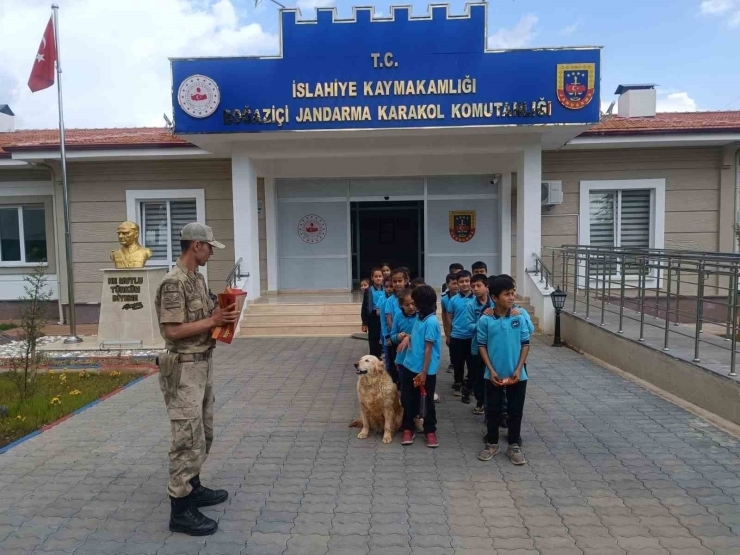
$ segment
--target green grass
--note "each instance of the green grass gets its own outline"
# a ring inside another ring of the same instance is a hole
[[[8,372],[0,372],[0,405],[8,405],[10,414],[6,417],[0,417],[0,447],[8,444],[51,423],[126,384],[144,375],[146,371],[112,370],[63,371],[59,370],[39,372],[37,379],[37,393],[25,403],[21,401],[17,388]]]
[[[0,331],[6,331],[20,327],[16,324],[12,322],[7,322],[5,323],[0,323]]]

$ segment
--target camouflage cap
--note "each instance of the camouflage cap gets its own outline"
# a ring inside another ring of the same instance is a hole
[[[188,241],[198,241],[210,244],[215,248],[222,249],[226,247],[223,244],[215,240],[212,229],[211,227],[200,223],[190,223],[185,225],[180,232],[180,239]]]

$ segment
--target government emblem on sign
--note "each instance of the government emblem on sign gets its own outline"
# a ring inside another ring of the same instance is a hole
[[[218,86],[215,81],[208,77],[201,75],[194,75],[185,79],[181,84],[178,90],[178,103],[185,113],[195,118],[205,118],[213,114],[216,110],[220,102],[220,92]]]
[[[572,109],[581,109],[590,103],[593,98],[595,89],[595,84],[596,64],[592,63],[584,64],[557,64],[557,97],[561,104],[567,108]]]
[[[476,229],[476,211],[449,211],[449,231],[452,239],[458,242],[468,242],[474,237]]]
[[[310,214],[303,217],[298,224],[298,235],[305,243],[316,244],[322,241],[325,237],[327,233],[327,225],[324,219],[317,215],[313,214]]]

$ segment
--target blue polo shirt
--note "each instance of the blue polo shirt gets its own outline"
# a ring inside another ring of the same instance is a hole
[[[385,297],[380,301],[379,308],[379,314],[381,322],[381,337],[385,339],[390,335],[390,331],[387,325],[386,312],[386,308],[389,304],[391,297]]]
[[[494,308],[495,305],[489,296],[487,303],[481,304],[476,297],[475,299],[466,305],[468,328],[472,336],[471,354],[477,355],[479,350],[478,348],[477,333],[477,325],[484,311],[488,308]]]
[[[447,311],[452,317],[451,337],[459,339],[470,339],[473,335],[468,326],[467,305],[476,300],[472,292],[468,296],[464,296],[460,293],[453,296],[449,301]]]
[[[435,313],[427,315],[424,319],[419,318],[414,325],[411,335],[409,352],[406,356],[404,366],[416,374],[421,373],[423,369],[426,343],[429,342],[433,343],[430,363],[426,374],[436,376],[439,364],[441,349],[441,328],[439,322]]]
[[[443,311],[443,312],[447,312],[449,304],[450,298],[449,292],[446,292],[442,294],[441,299],[441,304]]]
[[[373,310],[379,310],[381,301],[385,299],[385,291],[383,287],[377,289],[373,286],[371,286],[371,289],[373,301]]]
[[[401,333],[411,334],[418,319],[417,313],[411,316],[407,316],[402,312],[397,312],[394,317],[391,332],[390,334],[392,342],[397,345],[401,342],[397,336]],[[402,351],[398,351],[395,360],[396,364],[401,364],[405,365],[404,361],[409,351],[409,349]]]
[[[529,345],[530,332],[526,320],[523,315],[514,316],[510,315],[503,317],[482,315],[477,326],[477,336],[478,344],[482,347],[486,347],[492,366],[500,378],[505,378],[513,376],[517,366],[523,345]],[[523,366],[520,376],[520,382],[528,379],[526,370]],[[485,371],[485,379],[490,380],[490,371],[486,366]]]
[[[396,318],[397,313],[401,311],[398,298],[394,292],[386,301],[385,312],[384,316],[390,314],[393,322]],[[390,334],[390,328],[389,331]]]
[[[530,335],[534,333],[535,329],[535,328],[531,320],[531,318],[527,310],[515,304],[514,307],[515,308],[521,312],[527,322],[528,330],[529,328]]]

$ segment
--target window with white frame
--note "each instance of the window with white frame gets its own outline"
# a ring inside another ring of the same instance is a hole
[[[591,191],[589,196],[590,236],[590,245],[606,247],[641,248],[650,248],[651,193],[650,189],[636,189],[634,190],[599,191]]]
[[[47,246],[45,210],[43,206],[31,205],[21,206],[0,206],[0,264],[7,266],[26,264],[37,264],[47,261]]]
[[[579,244],[606,247],[639,248],[664,249],[665,203],[665,179],[633,179],[626,180],[580,181],[580,199],[578,239]]]
[[[197,220],[197,207],[195,198],[185,200],[139,201],[142,244],[153,251],[152,262],[166,262],[170,264],[175,263],[181,252],[179,234],[181,229],[186,225]]]
[[[619,247],[626,249],[664,249],[665,201],[665,179],[637,179],[626,180],[580,181],[579,235],[579,244],[608,248]],[[610,272],[614,276],[619,273],[616,265]],[[597,267],[597,273],[602,271],[601,267]],[[625,273],[633,274],[631,270]]]
[[[205,223],[204,191],[200,189],[194,190],[155,190],[127,191],[127,209],[129,219],[138,223],[140,227],[140,244],[152,250],[153,255],[147,264],[172,267],[181,254],[179,233],[186,224],[193,222]]]

